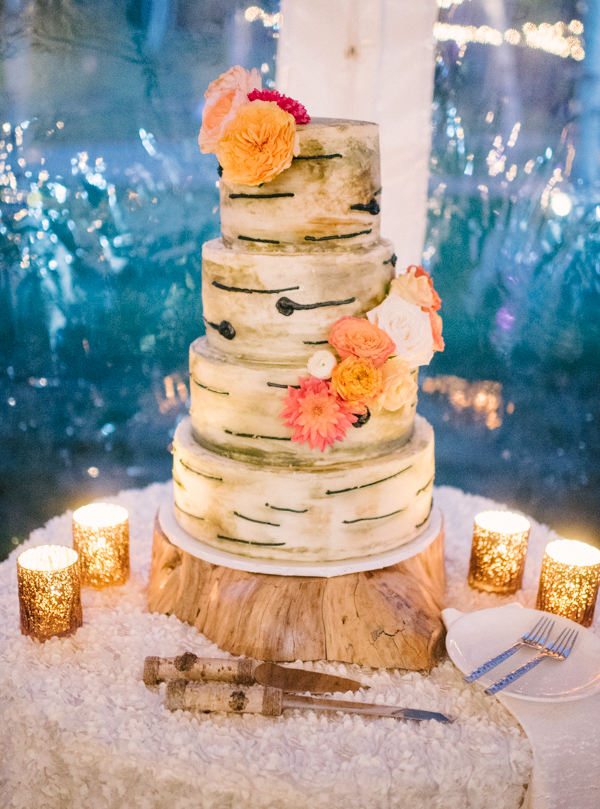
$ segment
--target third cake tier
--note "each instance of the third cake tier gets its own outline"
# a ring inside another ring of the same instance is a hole
[[[366,422],[358,421],[348,431],[345,440],[326,447],[324,451],[311,450],[307,443],[300,444],[291,440],[292,430],[280,416],[289,386],[297,389],[299,375],[308,376],[305,366],[297,364],[274,364],[256,363],[230,358],[214,349],[205,337],[195,340],[190,349],[191,418],[196,439],[204,446],[222,455],[252,463],[268,463],[273,465],[322,467],[333,463],[378,457],[396,450],[411,439],[417,400],[417,395],[396,411],[381,410],[370,415]]]

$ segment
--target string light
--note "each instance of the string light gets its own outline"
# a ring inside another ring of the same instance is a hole
[[[259,7],[255,6],[251,6],[246,9],[244,16],[247,22],[253,22],[257,20],[261,20],[264,27],[278,27],[281,21],[281,13],[269,14]]]
[[[522,28],[524,40],[519,32],[514,29],[509,29],[504,33],[488,26],[477,27],[473,26],[453,25],[446,23],[435,23],[434,28],[434,38],[438,41],[445,41],[454,40],[461,47],[469,43],[490,44],[496,46],[501,45],[504,41],[512,45],[521,45],[540,50],[565,58],[570,57],[578,61],[585,59],[585,53],[578,35],[583,33],[583,25],[580,21],[574,20],[567,26],[564,22],[558,22],[553,25],[544,22],[538,26],[530,22],[525,23]],[[439,5],[448,0],[437,0]],[[450,6],[440,6],[446,8]]]

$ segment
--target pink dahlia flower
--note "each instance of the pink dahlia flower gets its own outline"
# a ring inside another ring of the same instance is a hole
[[[307,441],[311,450],[316,446],[323,452],[326,446],[331,445],[337,440],[342,441],[345,437],[347,429],[358,419],[325,380],[311,376],[309,379],[299,378],[300,389],[288,387],[288,396],[284,399],[285,406],[280,415],[286,422],[286,426],[293,428],[292,440],[301,444]]]
[[[265,90],[257,89],[248,94],[249,101],[259,100],[270,101],[274,101],[279,107],[293,116],[297,125],[306,124],[310,123],[310,118],[305,107],[297,101],[274,90]]]

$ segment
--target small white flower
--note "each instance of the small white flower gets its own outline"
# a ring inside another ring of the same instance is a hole
[[[337,363],[337,360],[333,353],[327,350],[319,350],[309,360],[307,364],[307,368],[310,374],[319,379],[326,380],[331,378],[332,372]]]
[[[396,355],[403,358],[408,362],[411,369],[421,365],[429,364],[433,356],[433,337],[429,314],[422,311],[420,307],[407,301],[395,294],[390,294],[379,306],[367,313],[369,321],[385,331],[396,345]]]

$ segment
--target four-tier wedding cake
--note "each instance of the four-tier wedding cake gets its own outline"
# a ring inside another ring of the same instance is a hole
[[[204,244],[202,290],[206,336],[197,339],[190,348],[191,413],[178,427],[173,443],[176,520],[188,533],[202,543],[247,557],[318,562],[362,557],[391,550],[417,536],[425,528],[431,509],[434,468],[433,428],[416,413],[418,366],[429,362],[435,350],[442,350],[440,300],[426,271],[415,265],[396,277],[393,244],[380,237],[381,186],[377,124],[358,121],[310,119],[302,105],[274,91],[260,90],[260,75],[235,67],[209,86],[199,141],[203,152],[216,152],[220,165],[221,238]]]

